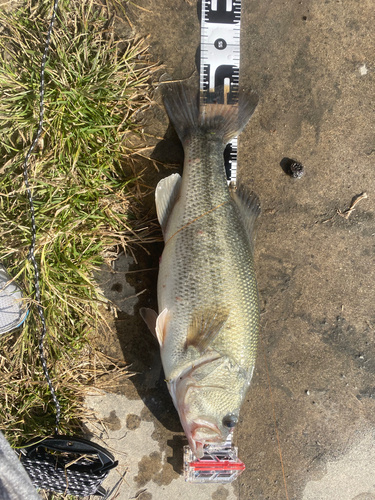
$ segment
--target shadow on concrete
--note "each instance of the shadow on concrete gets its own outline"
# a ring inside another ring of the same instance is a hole
[[[161,362],[158,342],[147,328],[139,313],[140,307],[147,307],[158,311],[157,298],[157,282],[159,261],[164,245],[160,228],[156,223],[154,235],[157,241],[132,248],[132,257],[129,256],[129,267],[125,274],[127,283],[132,287],[131,296],[139,295],[135,303],[128,311],[126,306],[121,308],[118,312],[115,324],[119,345],[123,359],[135,375],[126,382],[121,390],[129,399],[141,398],[151,414],[164,428],[171,432],[181,432],[182,428],[164,379],[164,374]],[[138,167],[142,173],[142,181],[150,190],[150,194],[141,200],[142,204],[139,208],[139,215],[147,220],[156,220],[156,212],[154,202],[154,191],[159,180],[177,171],[176,165],[181,165],[183,161],[183,151],[182,146],[173,128],[170,124],[162,139],[155,147],[150,157],[151,161],[144,159]],[[118,292],[123,292],[121,283],[117,283]],[[152,165],[151,160],[157,161],[158,170]],[[116,282],[111,287],[111,291],[116,290]],[[171,169],[164,165],[175,165]],[[150,414],[146,419],[152,419]]]
[[[181,143],[174,128],[169,123],[168,129],[167,129],[163,138],[155,147],[153,151],[150,156],[151,159],[166,165],[182,165],[184,157],[183,148]],[[165,174],[163,177],[168,174],[168,172],[165,168]]]
[[[178,436],[173,436],[173,439],[167,441],[168,446],[172,449],[173,453],[172,457],[167,457],[167,462],[172,465],[174,471],[180,474],[183,469],[183,447],[187,444],[187,440],[185,436],[176,435]]]
[[[140,293],[137,303],[134,307],[134,315],[122,311],[118,313],[118,317],[115,321],[116,331],[124,360],[129,366],[130,371],[136,374],[129,381],[152,415],[165,428],[174,432],[182,431],[180,422],[167,388],[162,367],[158,342],[147,328],[139,313],[140,307],[148,307],[157,311],[157,297],[156,293],[159,256],[162,252],[163,242],[147,245],[148,254],[144,249],[135,250],[134,255],[138,262],[129,266],[129,274],[127,274],[127,280],[134,289],[134,294]],[[127,397],[134,398],[128,388],[124,387]]]

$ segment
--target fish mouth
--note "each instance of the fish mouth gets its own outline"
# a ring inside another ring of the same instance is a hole
[[[224,441],[222,434],[217,425],[213,423],[208,421],[208,419],[198,419],[193,422],[189,424],[186,420],[186,428],[183,421],[185,433],[188,439],[189,445],[194,455],[199,459],[203,458],[204,452],[204,446],[208,444],[219,443]]]
[[[207,444],[217,443],[221,443],[225,441],[222,433],[215,422],[209,417],[204,416],[194,419],[189,418],[189,407],[186,401],[186,396],[189,391],[200,388],[193,376],[194,370],[203,365],[219,358],[221,356],[217,353],[208,353],[192,366],[188,366],[180,372],[178,376],[173,379],[168,381],[168,388],[175,406],[179,414],[180,420],[191,449],[195,456],[199,459],[203,457],[204,453],[203,447]]]
[[[199,459],[203,457],[204,453],[204,447],[206,444],[219,443],[226,441],[216,423],[212,421],[209,417],[202,417],[194,419],[189,418],[189,407],[185,402],[180,400],[180,404],[176,405],[176,408],[179,414],[180,420],[191,449],[194,455]],[[189,390],[198,387],[193,382],[191,378],[186,378],[182,392],[186,395]]]
[[[201,417],[193,419],[189,418],[189,408],[185,403],[177,407],[181,423],[193,454],[200,460],[204,454],[204,447],[206,444],[221,443],[225,441],[221,431],[218,427],[218,425],[208,417]],[[190,385],[186,391],[194,387],[197,387],[194,385]]]

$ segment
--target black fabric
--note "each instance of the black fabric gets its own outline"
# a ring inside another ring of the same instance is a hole
[[[59,493],[69,494],[79,496],[95,495],[101,484],[108,474],[109,470],[105,471],[90,472],[93,461],[86,458],[82,458],[74,464],[69,466],[72,461],[71,457],[56,457],[50,454],[41,453],[32,458],[25,456],[21,456],[21,461],[35,487]],[[87,471],[77,470],[77,465],[87,469]]]
[[[101,484],[111,469],[117,466],[118,462],[114,460],[114,456],[107,450],[98,444],[76,436],[57,435],[53,437],[35,439],[25,445],[20,451],[20,460],[35,487],[59,493],[81,496],[98,495],[102,496],[106,493]]]

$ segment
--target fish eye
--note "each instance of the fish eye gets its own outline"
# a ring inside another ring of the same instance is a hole
[[[225,416],[222,421],[223,426],[228,428],[230,429],[235,427],[238,422],[238,418],[234,415],[233,414],[229,414]]]

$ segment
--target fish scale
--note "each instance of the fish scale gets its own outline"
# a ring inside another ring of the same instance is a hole
[[[184,175],[182,181],[180,198],[175,207],[164,238],[168,242],[164,250],[159,277],[159,287],[166,287],[169,292],[160,291],[159,311],[169,306],[176,297],[180,299],[176,305],[179,327],[174,336],[174,343],[180,346],[186,339],[186,324],[191,316],[192,311],[198,306],[210,308],[229,308],[231,313],[228,319],[228,326],[212,344],[212,348],[216,348],[225,353],[231,352],[246,371],[254,362],[255,354],[249,358],[243,346],[250,348],[254,343],[254,339],[248,332],[258,328],[259,319],[256,283],[252,256],[245,231],[234,202],[230,195],[223,167],[222,152],[225,146],[221,141],[210,141],[207,148],[201,148],[205,143],[205,137],[199,134],[185,146]],[[234,330],[242,330],[244,338],[233,336]],[[225,334],[225,330],[233,333],[230,337]],[[200,219],[190,222],[201,215]],[[177,260],[172,256],[178,256]]]
[[[167,112],[183,144],[185,157],[182,180],[177,173],[160,181],[156,190],[156,202],[159,221],[162,227],[165,245],[160,264],[158,282],[158,297],[159,315],[157,319],[152,311],[141,313],[159,340],[162,360],[166,381],[193,453],[199,458],[203,455],[203,446],[207,444],[225,442],[230,431],[238,420],[239,412],[253,373],[259,329],[259,311],[257,287],[253,259],[254,224],[260,210],[256,196],[247,194],[241,186],[235,191],[228,188],[225,172],[223,154],[226,144],[243,129],[256,107],[257,99],[254,94],[239,94],[238,106],[207,104],[199,113],[193,94],[180,83],[165,88],[164,100]]]

